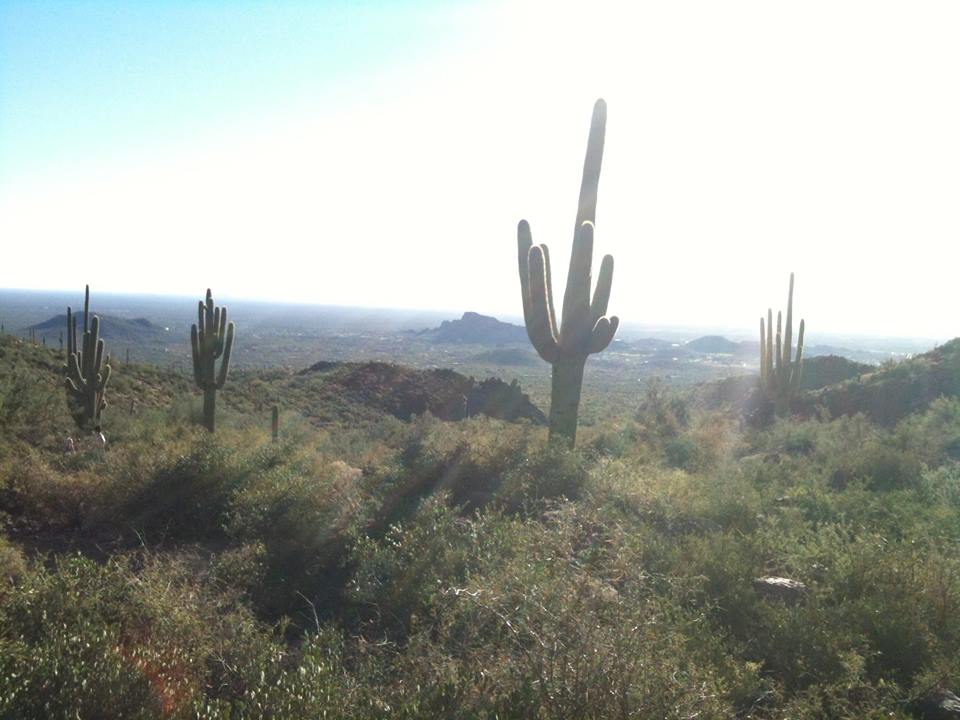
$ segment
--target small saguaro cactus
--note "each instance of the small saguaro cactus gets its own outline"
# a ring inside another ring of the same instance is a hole
[[[110,357],[104,354],[104,341],[99,337],[100,319],[95,315],[90,319],[89,308],[89,284],[85,290],[82,345],[78,346],[76,320],[71,308],[67,307],[67,357],[65,369],[65,382],[71,413],[78,426],[84,430],[100,425],[100,415],[106,406],[105,391],[111,375]]]
[[[606,316],[612,281],[614,261],[611,255],[605,255],[602,261],[596,287],[591,301],[591,268],[598,187],[605,135],[606,105],[601,98],[594,106],[580,191],[572,253],[563,300],[561,323],[557,323],[553,297],[549,253],[546,245],[533,245],[530,227],[526,220],[521,220],[518,227],[518,259],[524,317],[529,339],[540,356],[552,365],[552,386],[549,422],[551,442],[561,442],[574,446],[584,369],[588,355],[605,349],[613,339],[619,324],[619,318]]]
[[[805,322],[801,319],[799,326],[796,354],[792,352],[792,333],[794,276],[791,272],[789,284],[788,301],[785,327],[782,323],[782,313],[778,311],[777,316],[776,335],[773,334],[773,318],[772,309],[768,309],[766,324],[760,318],[760,356],[761,388],[766,398],[773,403],[775,414],[782,415],[789,412],[791,401],[799,391],[802,369]]]
[[[271,412],[271,425],[272,441],[276,443],[279,441],[279,405],[273,405]]]
[[[195,382],[203,392],[204,400],[203,409],[204,425],[212,434],[215,430],[215,413],[216,391],[223,388],[228,371],[235,331],[233,322],[227,322],[227,308],[215,306],[210,288],[206,293],[206,301],[198,302],[198,323],[191,326],[191,342]],[[219,371],[215,368],[217,359],[221,359]]]

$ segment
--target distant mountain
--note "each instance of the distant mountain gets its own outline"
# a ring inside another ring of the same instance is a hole
[[[438,328],[421,331],[417,336],[438,343],[447,343],[489,345],[526,344],[528,341],[526,329],[521,326],[502,322],[493,317],[473,312],[465,312],[459,320],[443,321]]]
[[[688,342],[684,346],[685,349],[696,352],[714,354],[735,354],[739,349],[741,344],[730,340],[724,337],[716,335],[704,336]]]
[[[755,340],[748,340],[736,342],[719,335],[702,336],[681,346],[683,350],[697,353],[734,355],[738,360],[755,364],[759,362],[759,342]],[[876,365],[893,357],[892,353],[880,351],[864,350],[858,350],[830,345],[812,345],[807,344],[804,348],[804,355],[807,359],[822,356],[838,356],[856,362]]]
[[[157,325],[144,318],[128,319],[105,315],[98,315],[100,322],[100,334],[103,339],[121,342],[131,342],[162,339],[168,334],[166,328]],[[59,314],[39,323],[27,327],[26,330],[31,330],[40,336],[59,337],[59,333],[66,329],[66,314]],[[82,333],[82,312],[77,319],[78,334]]]

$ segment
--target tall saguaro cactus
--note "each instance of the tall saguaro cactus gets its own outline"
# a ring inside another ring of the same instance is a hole
[[[560,323],[557,323],[553,297],[549,253],[546,245],[533,245],[530,227],[526,220],[521,220],[518,227],[518,259],[524,317],[529,339],[540,356],[553,365],[550,417],[550,440],[574,446],[584,369],[588,354],[601,352],[610,344],[618,328],[619,318],[606,316],[611,288],[614,262],[611,255],[604,256],[591,302],[591,270],[597,197],[605,135],[606,103],[600,98],[594,106],[581,185],[573,245]]]
[[[191,326],[191,343],[195,381],[198,387],[203,390],[204,400],[203,410],[205,426],[212,434],[215,430],[215,413],[216,391],[223,388],[228,371],[235,330],[233,322],[227,322],[227,308],[215,306],[210,288],[206,293],[206,300],[198,302],[198,323]],[[217,359],[221,359],[219,371],[215,368]]]
[[[773,332],[773,311],[769,308],[765,326],[762,316],[760,322],[760,350],[761,388],[765,396],[773,403],[776,414],[781,415],[789,412],[790,404],[799,391],[802,369],[805,322],[801,319],[799,329],[795,357],[792,348],[792,335],[794,274],[790,273],[786,325],[782,325],[782,315],[779,310],[777,316],[776,336]]]
[[[89,284],[85,290],[82,345],[78,346],[76,320],[71,308],[67,307],[67,353],[65,385],[72,414],[77,425],[82,428],[90,428],[99,425],[101,413],[106,406],[105,391],[111,375],[110,357],[104,355],[104,340],[99,337],[100,319],[95,315],[90,319],[89,308]]]

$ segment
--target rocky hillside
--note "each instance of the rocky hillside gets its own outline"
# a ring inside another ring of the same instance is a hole
[[[426,413],[445,420],[458,420],[480,414],[499,419],[511,421],[524,419],[542,425],[546,418],[517,384],[507,384],[495,377],[480,381],[448,369],[417,370],[383,362],[343,363],[320,362],[299,373],[290,386],[307,386],[322,383],[322,395],[337,395],[342,400],[390,414],[403,420]]]

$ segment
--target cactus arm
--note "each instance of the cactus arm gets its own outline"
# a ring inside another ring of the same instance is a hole
[[[518,265],[520,278],[522,302],[525,324],[529,325],[531,316],[529,312],[531,308],[529,282],[529,255],[532,244],[532,236],[529,224],[526,220],[521,220],[518,225],[517,232],[518,256]]]
[[[801,365],[803,357],[804,338],[805,326],[805,321],[801,319],[799,328],[796,357],[795,362],[797,366]]]
[[[75,353],[69,356],[67,368],[69,378],[75,381],[79,385],[83,385],[85,380],[80,367],[78,355]]]
[[[603,317],[597,321],[592,331],[588,348],[589,353],[598,353],[607,348],[618,330],[619,321],[618,317],[614,316],[609,318]]]
[[[67,328],[67,354],[68,356],[76,350],[73,344],[74,340],[74,336],[70,329],[74,326],[74,324],[71,307],[67,306],[66,320]]]
[[[224,353],[225,343],[225,339],[228,333],[227,312],[227,308],[223,307],[217,309],[217,320],[216,324],[218,328],[217,335],[217,351],[214,357],[219,357]]]
[[[782,352],[782,315],[778,310],[777,321],[777,332],[775,340],[775,354],[774,358],[775,362],[775,370],[778,374],[782,368],[782,359],[783,361]]]
[[[796,395],[799,390],[802,378],[803,344],[804,340],[805,322],[801,319],[799,327],[796,358],[792,366],[791,379],[791,395]]]
[[[542,252],[543,258],[546,289],[546,298],[548,309],[548,315],[550,322],[550,326],[553,337],[560,338],[560,330],[557,324],[556,314],[553,297],[551,264],[549,250],[546,244],[541,244],[540,247]]]
[[[766,368],[766,341],[765,322],[763,317],[761,315],[760,322],[760,372],[761,384],[765,386],[767,377]]]
[[[790,275],[787,310],[784,337],[784,345],[783,349],[784,355],[784,366],[788,367],[791,361],[792,351],[792,312],[793,298],[794,276],[792,272]]]
[[[213,316],[211,341],[213,346],[213,357],[217,359],[222,351],[222,341],[223,337],[221,333],[220,323],[220,319],[222,311],[220,307],[215,307]]]
[[[532,246],[532,236],[529,225],[524,219],[518,225],[518,264],[520,273],[522,298],[525,324],[531,322],[531,309],[532,305],[530,285],[530,270],[529,257]],[[541,254],[544,268],[545,286],[545,296],[550,327],[553,337],[559,336],[553,304],[553,299],[550,262],[548,249],[546,245],[539,245],[539,250]]]
[[[89,286],[88,283],[85,287],[84,314],[84,325],[83,325],[85,335],[88,331],[89,301]]]
[[[773,370],[773,322],[772,309],[768,308],[767,325],[767,349],[766,353],[767,369],[767,373],[768,383],[771,379]]]
[[[197,325],[199,337],[201,342],[203,341],[205,334],[205,307],[202,301],[198,303],[198,321]]]
[[[218,390],[223,388],[228,373],[234,337],[234,324],[231,322],[227,327],[225,336],[225,340],[221,339],[222,357],[219,372],[216,383],[216,387]],[[223,317],[226,317],[224,312]]]
[[[552,329],[555,324],[551,316],[551,307],[543,246],[534,246],[529,252],[529,290],[530,320],[527,324],[528,336],[534,347],[544,360],[551,363],[555,362],[559,353],[558,341]]]
[[[594,323],[606,315],[611,291],[614,266],[614,261],[612,256],[608,254],[603,257],[592,302],[591,303],[591,312]]]
[[[99,325],[98,319],[95,315],[92,327],[96,329],[91,332],[92,339],[93,337],[92,343],[95,343],[95,357],[93,367],[93,369],[99,369],[103,364],[105,346],[103,340],[98,337]]]
[[[203,384],[201,359],[200,340],[198,326],[194,323],[191,327],[191,345],[194,375],[195,381],[198,387],[202,388]]]

